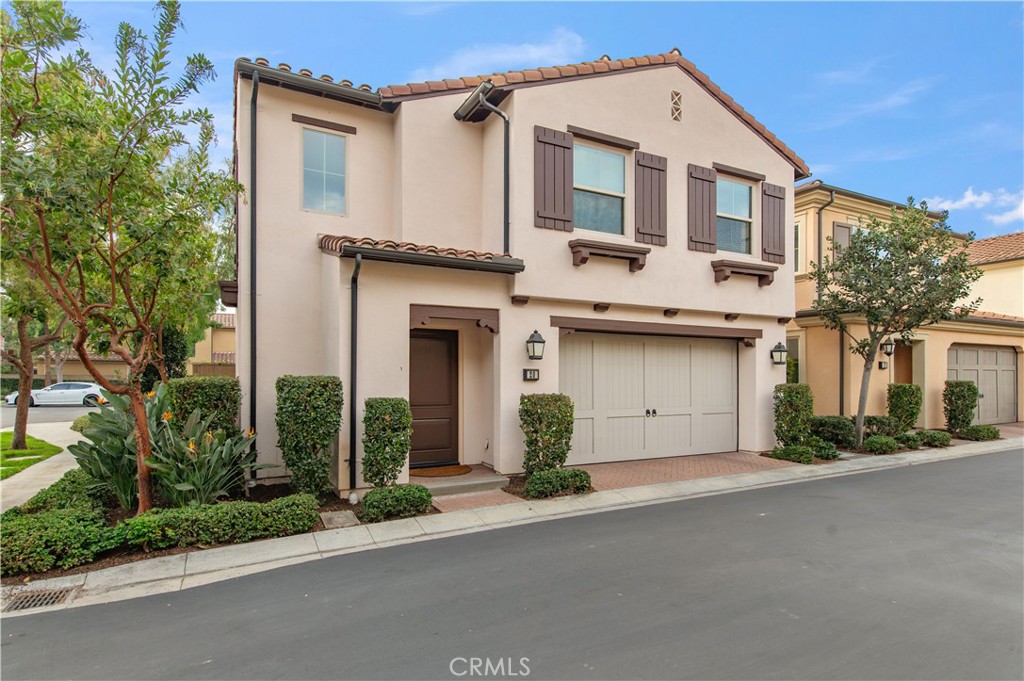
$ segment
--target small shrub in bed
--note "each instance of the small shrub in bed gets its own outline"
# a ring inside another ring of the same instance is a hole
[[[772,458],[790,461],[803,464],[812,464],[815,454],[814,450],[809,447],[800,445],[787,445],[782,447],[778,447],[767,454]]]
[[[982,441],[995,440],[1000,438],[1000,432],[995,426],[989,425],[971,425],[958,431],[958,437],[965,440],[978,441]]]
[[[863,443],[863,448],[870,453],[881,455],[894,453],[900,449],[900,444],[892,437],[881,435],[874,435],[865,439]]]
[[[361,500],[361,516],[364,521],[374,523],[391,519],[411,517],[427,512],[431,507],[432,495],[426,487],[416,484],[401,484],[376,488],[366,493]]]
[[[565,493],[577,494],[589,491],[591,486],[591,478],[588,472],[580,469],[566,468],[558,468],[537,472],[527,478],[524,488],[523,495],[532,498],[543,498]]]
[[[939,448],[948,447],[951,443],[951,436],[947,433],[941,431],[929,430],[924,430],[917,433],[921,440],[922,446],[930,448]]]

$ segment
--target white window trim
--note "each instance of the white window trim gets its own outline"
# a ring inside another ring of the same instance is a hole
[[[732,251],[726,250],[725,252],[739,255],[752,256],[756,253],[760,245],[756,240],[757,230],[754,229],[755,218],[761,217],[755,214],[755,199],[756,189],[759,183],[748,181],[745,179],[729,175],[724,178],[716,178],[716,192],[717,190],[717,182],[723,180],[748,187],[750,190],[750,218],[724,213],[719,213],[716,206],[715,218],[721,217],[729,219],[748,223],[749,229],[749,240],[750,252]],[[717,226],[716,228],[716,247],[717,245]]]
[[[806,273],[806,243],[807,231],[802,219],[799,218],[793,221],[793,227],[796,232],[794,236],[795,257],[794,268],[796,274],[802,274]]]
[[[304,212],[337,217],[348,217],[351,212],[349,190],[350,169],[349,160],[351,135],[332,131],[328,131],[318,127],[304,125],[299,127],[299,173],[300,189],[298,193],[299,199],[299,209]],[[345,209],[342,213],[337,212],[307,208],[305,202],[304,173],[306,169],[305,164],[303,139],[305,130],[321,134],[344,138],[344,169]]]
[[[625,190],[622,194],[577,183],[575,171],[573,175],[573,190],[578,189],[593,193],[622,199],[623,214],[622,218],[623,230],[621,234],[593,230],[576,225],[574,220],[574,227],[598,234],[608,238],[626,238],[633,239],[633,228],[629,203],[634,188],[629,170],[632,153],[622,149],[606,145],[581,141],[574,139],[573,144],[575,160],[575,147],[585,147],[617,155],[623,159],[623,185]]]

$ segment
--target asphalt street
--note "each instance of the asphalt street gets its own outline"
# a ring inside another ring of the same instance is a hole
[[[1019,450],[557,520],[335,557],[170,594],[3,620],[2,673],[4,679],[468,679],[490,670],[490,678],[581,679],[1021,679],[1024,674],[1024,452]]]
[[[29,409],[29,424],[40,423],[71,422],[77,417],[96,410],[94,407],[78,406],[39,406]],[[6,428],[13,427],[16,413],[16,406],[4,404],[0,407],[0,427]]]

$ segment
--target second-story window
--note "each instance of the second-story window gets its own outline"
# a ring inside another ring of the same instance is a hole
[[[794,258],[794,268],[796,273],[800,273],[804,272],[803,262],[801,257],[800,228],[800,223],[795,223],[793,230]]]
[[[303,129],[303,209],[341,215],[346,214],[346,140],[344,136],[307,129]]]
[[[577,144],[573,149],[574,198],[574,215],[573,220],[575,228],[592,230],[614,234],[624,234],[625,174],[625,158],[622,154]]]
[[[722,250],[750,254],[751,250],[752,214],[752,190],[751,185],[719,177],[716,184],[717,207],[716,216],[717,248]]]

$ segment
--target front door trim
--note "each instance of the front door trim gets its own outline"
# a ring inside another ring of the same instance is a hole
[[[497,334],[499,330],[499,309],[437,305],[410,304],[410,330],[429,324],[433,319],[468,320],[476,322],[478,327],[487,329],[493,334]]]

